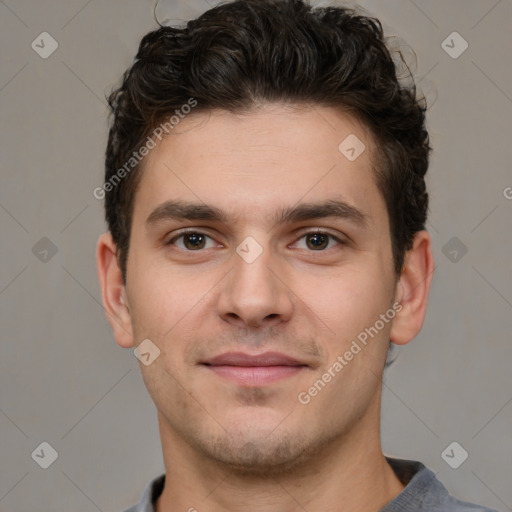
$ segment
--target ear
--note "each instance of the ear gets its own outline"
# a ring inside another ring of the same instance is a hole
[[[391,342],[400,345],[404,345],[411,341],[420,331],[425,318],[428,296],[433,275],[434,263],[431,247],[431,240],[428,232],[424,230],[416,233],[413,242],[413,246],[405,255],[404,266],[397,285],[395,297],[397,302],[401,304],[402,309],[398,311],[394,318],[390,335]]]
[[[97,244],[96,259],[98,275],[100,283],[103,304],[107,318],[112,328],[117,343],[124,348],[129,348],[134,346],[134,340],[128,302],[124,287],[121,270],[118,265],[117,256],[117,247],[112,238],[111,234],[108,232],[100,236]]]

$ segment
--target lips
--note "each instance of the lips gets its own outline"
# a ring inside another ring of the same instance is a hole
[[[207,360],[204,364],[215,366],[227,365],[228,366],[251,367],[285,366],[305,366],[307,365],[287,355],[275,352],[268,352],[257,355],[253,355],[240,352],[228,352]]]
[[[220,377],[234,381],[242,385],[260,386],[293,376],[307,368],[308,365],[288,355],[276,352],[268,352],[261,354],[255,355],[239,352],[228,352],[209,359],[203,363],[204,366]]]

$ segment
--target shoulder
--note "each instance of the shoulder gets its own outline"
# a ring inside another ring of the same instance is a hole
[[[451,497],[453,500],[453,502],[447,510],[458,512],[498,512],[494,509],[492,509],[478,505],[466,502],[461,501]]]
[[[442,483],[436,478],[435,474],[420,462],[396,459],[385,457],[397,476],[405,486],[402,492],[383,508],[380,512],[409,512],[413,510],[428,512],[496,512],[498,511],[460,500],[451,495]]]
[[[492,509],[479,505],[463,501],[462,501],[447,493],[447,494],[442,500],[435,508],[428,508],[428,505],[425,510],[428,510],[434,512],[497,512],[496,510]]]
[[[141,495],[140,500],[138,504],[131,507],[122,512],[154,512],[154,505],[156,500],[162,492],[164,486],[165,480],[165,474],[161,474],[149,482],[144,489]]]

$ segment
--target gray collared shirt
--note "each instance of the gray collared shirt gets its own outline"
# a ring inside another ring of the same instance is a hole
[[[498,511],[481,506],[461,501],[450,495],[446,489],[435,476],[433,472],[419,462],[385,457],[405,487],[402,492],[380,510],[380,512],[495,512]],[[155,512],[154,503],[163,491],[165,480],[165,473],[150,482],[143,491],[139,504],[129,508],[124,512]]]

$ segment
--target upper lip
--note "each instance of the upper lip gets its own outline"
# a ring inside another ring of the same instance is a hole
[[[203,362],[203,364],[214,366],[219,366],[223,365],[228,366],[254,367],[277,366],[306,366],[306,364],[294,358],[282,353],[274,352],[266,352],[261,354],[253,355],[241,352],[227,352],[211,358]]]

